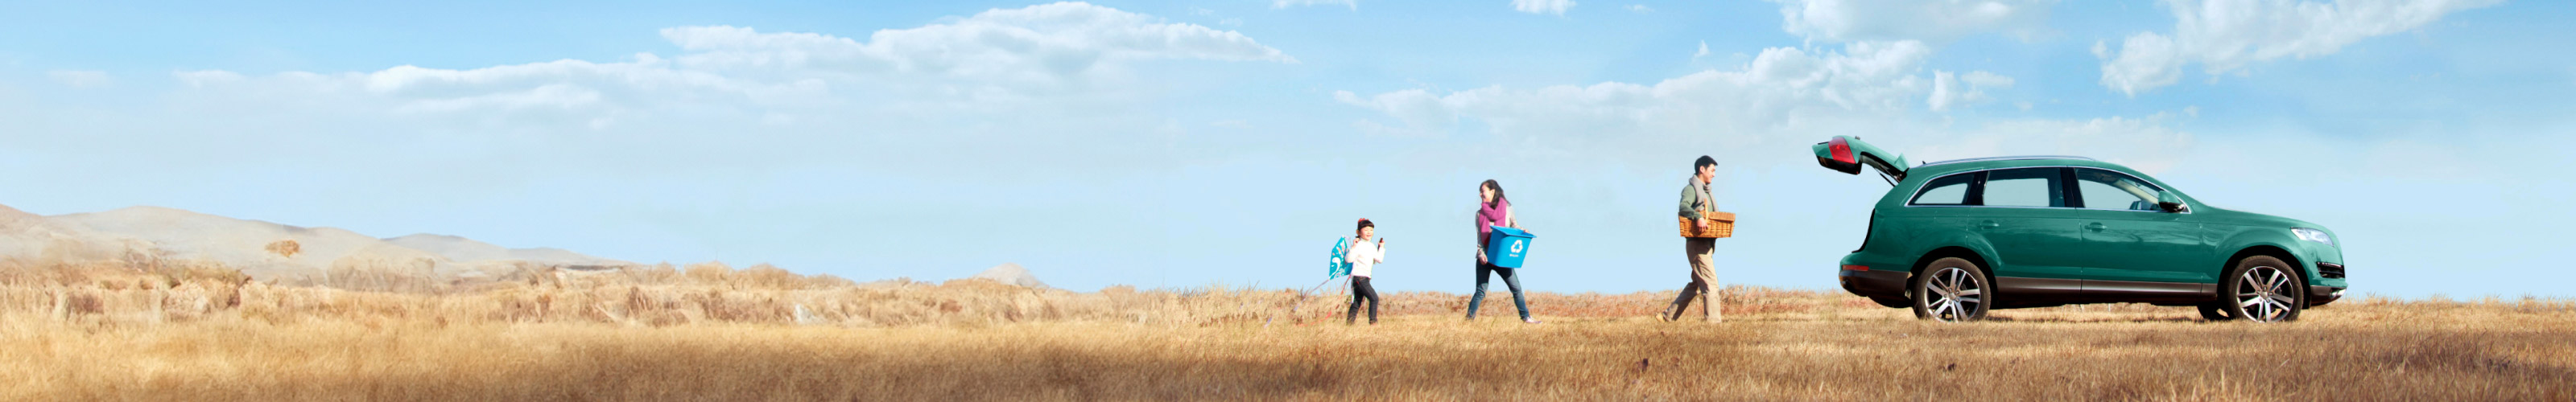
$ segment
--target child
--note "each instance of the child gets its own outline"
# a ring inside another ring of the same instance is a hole
[[[1364,218],[1357,222],[1357,239],[1345,252],[1344,260],[1352,265],[1350,285],[1354,296],[1346,320],[1346,324],[1355,324],[1362,301],[1368,304],[1370,322],[1373,326],[1378,321],[1377,316],[1379,298],[1370,282],[1374,264],[1382,262],[1384,250],[1384,239],[1379,239],[1374,243],[1369,242],[1374,236],[1375,228],[1373,222]]]

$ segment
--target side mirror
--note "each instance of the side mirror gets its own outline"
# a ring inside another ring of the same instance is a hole
[[[2188,207],[2178,195],[2168,191],[2159,191],[2157,195],[2158,199],[2158,205],[2163,211],[2174,213],[2188,212]]]

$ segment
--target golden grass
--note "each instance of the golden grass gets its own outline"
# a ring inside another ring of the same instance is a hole
[[[2428,300],[2357,299],[2319,308],[2292,324],[2207,323],[2185,308],[2103,305],[1999,311],[1995,322],[1941,326],[1837,292],[1730,287],[1724,325],[1647,319],[1671,294],[1533,294],[1532,307],[1547,325],[1512,322],[1507,293],[1488,296],[1488,320],[1462,321],[1463,295],[1389,292],[1383,325],[1345,326],[1338,299],[1259,289],[1137,290],[1120,286],[1091,293],[1027,289],[981,281],[857,283],[766,268],[736,270],[716,263],[599,274],[528,275],[508,281],[411,292],[370,292],[251,283],[217,269],[0,265],[0,400],[997,400],[1346,399],[1881,400],[1885,399],[2278,400],[2569,400],[2576,397],[2576,302],[2532,299]]]

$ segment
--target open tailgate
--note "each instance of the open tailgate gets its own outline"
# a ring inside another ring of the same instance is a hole
[[[1821,165],[1835,171],[1856,175],[1860,173],[1862,165],[1867,165],[1896,180],[1903,180],[1907,171],[1907,164],[1902,155],[1884,151],[1855,137],[1843,136],[1836,136],[1827,141],[1815,144],[1812,149]]]

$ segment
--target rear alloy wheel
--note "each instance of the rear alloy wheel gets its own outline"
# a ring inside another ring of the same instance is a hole
[[[2305,283],[2296,270],[2278,258],[2267,256],[2252,256],[2239,261],[2222,282],[2221,290],[2225,296],[2221,307],[2232,317],[2258,322],[2283,322],[2296,320],[2305,303]]]
[[[1935,261],[1924,269],[1924,273],[1915,277],[1909,291],[1913,304],[1913,309],[1918,318],[1947,322],[1977,321],[1985,318],[1990,304],[1989,287],[1983,270],[1974,263],[1958,257],[1946,257]]]

